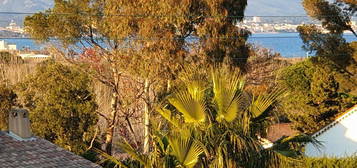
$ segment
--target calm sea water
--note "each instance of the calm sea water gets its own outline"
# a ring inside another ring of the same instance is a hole
[[[253,34],[248,41],[257,45],[272,49],[274,51],[279,53],[284,57],[302,57],[306,56],[306,51],[302,49],[303,42],[300,38],[298,33],[273,33],[269,34]],[[357,38],[352,34],[345,34],[344,36],[347,42],[357,41]]]
[[[302,57],[306,56],[306,50],[305,52],[302,48],[302,44],[303,45],[301,40],[299,37],[298,33],[263,33],[261,34],[254,34],[249,38],[249,42],[263,47],[272,49],[274,52],[278,52],[279,53],[284,57]],[[4,40],[9,43],[13,43],[16,44],[18,49],[27,48],[33,49],[35,50],[42,49],[47,45],[45,44],[39,44],[29,39],[0,39],[0,40]],[[355,41],[357,41],[357,38],[351,34],[345,34],[345,37],[348,42]]]

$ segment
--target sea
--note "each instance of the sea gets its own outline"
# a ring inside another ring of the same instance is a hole
[[[300,38],[298,33],[258,33],[251,35],[248,41],[253,44],[259,46],[271,49],[272,52],[280,53],[282,57],[285,57],[289,58],[294,57],[306,57],[309,53],[302,48],[303,44]],[[44,49],[46,46],[46,44],[41,44],[34,41],[30,39],[0,39],[0,40],[4,40],[9,43],[16,44],[18,49],[22,49],[26,48],[31,50],[35,50]],[[357,38],[352,34],[343,34],[347,42],[357,41]]]

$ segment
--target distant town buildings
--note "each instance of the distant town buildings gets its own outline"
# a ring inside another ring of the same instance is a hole
[[[3,40],[0,40],[0,51],[16,51],[17,49],[17,48],[16,44],[9,44]]]
[[[50,57],[49,55],[39,54],[32,53],[29,53],[25,54],[19,54],[20,57],[25,60],[26,59],[32,59],[41,60],[50,58]]]
[[[256,16],[252,18],[254,19],[252,21],[255,23],[260,23],[261,22],[261,18]]]
[[[3,28],[3,30],[5,30],[17,33],[22,33],[20,34],[24,33],[24,29],[17,25],[14,21],[15,20],[11,20],[11,21],[7,27]]]
[[[9,44],[5,41],[4,40],[0,40],[0,52],[3,51],[9,52],[18,56],[19,58],[20,56],[22,60],[27,61],[31,61],[40,62],[45,60],[51,58],[51,57],[52,56],[43,54],[43,52],[36,51],[22,50],[17,50],[17,48],[16,44]]]
[[[313,24],[317,26],[319,28],[323,30],[321,23],[318,21],[310,20],[307,18],[290,18],[288,19],[284,17],[272,17],[274,18],[266,17],[259,17],[256,16],[252,17],[248,17],[244,19],[242,23],[238,23],[237,26],[242,27],[247,29],[253,33],[276,33],[293,32],[297,32],[296,28],[300,25],[305,24]],[[357,29],[357,23],[355,20],[351,20],[351,25],[353,29]]]

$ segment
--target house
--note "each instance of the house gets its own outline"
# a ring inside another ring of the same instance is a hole
[[[280,123],[272,125],[268,128],[267,133],[266,139],[267,139],[272,142],[274,142],[278,140],[283,137],[287,137],[292,136],[298,134],[298,131],[292,129],[292,124],[290,123]]]
[[[351,156],[357,154],[357,105],[356,105],[338,117],[332,122],[312,135],[314,138],[322,143],[323,146],[317,147],[310,143],[306,144],[305,149],[305,155],[312,157],[342,157]]]
[[[44,60],[52,57],[48,55],[38,54],[31,53],[29,54],[19,54],[19,56],[23,59],[40,59]]]
[[[28,118],[28,111],[19,109],[11,111],[9,118],[9,132],[0,132],[0,168],[53,168],[57,167],[66,168],[100,168],[100,166],[85,159],[81,157],[63,149],[48,141],[32,135],[30,129],[30,122]]]
[[[41,62],[49,59],[52,58],[50,55],[39,54],[31,53],[23,53],[19,54],[19,55],[22,59],[23,60],[28,63],[30,62],[35,63]]]
[[[259,137],[260,142],[265,149],[270,148],[273,146],[274,142],[275,142],[281,138],[286,137],[292,136],[298,134],[298,131],[295,130],[291,128],[292,124],[290,123],[276,123],[278,124],[274,124],[268,127],[266,136],[262,138],[263,137]]]
[[[4,41],[5,40],[0,40],[0,51],[16,51],[17,50],[17,46],[14,44],[9,44]]]

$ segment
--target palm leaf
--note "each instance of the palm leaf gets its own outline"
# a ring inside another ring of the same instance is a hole
[[[171,149],[172,149],[171,154],[176,157],[176,158],[182,166],[192,168],[190,167],[194,167],[197,163],[199,159],[199,157],[204,151],[204,147],[198,142],[189,136],[185,136],[179,135],[178,134],[174,136],[169,136],[168,138]]]
[[[167,109],[163,108],[160,108],[156,110],[157,112],[173,125],[178,128],[180,128],[181,127],[180,122],[179,120],[174,117],[176,116],[173,116],[171,111]]]
[[[322,143],[314,138],[308,135],[304,134],[299,134],[297,135],[290,136],[286,137],[283,137],[275,142],[273,148],[276,149],[282,149],[287,146],[291,143],[303,144],[310,143],[311,143],[318,148],[322,146]]]
[[[261,157],[257,159],[259,159],[260,165],[254,165],[254,162],[252,166],[257,167],[273,167],[291,167],[292,164],[296,165],[300,165],[301,164],[301,160],[286,156],[289,154],[293,154],[292,153],[284,151],[277,151],[270,149],[266,149],[261,152]],[[285,153],[286,155],[284,155]]]
[[[120,167],[121,168],[130,168],[118,160],[114,157],[98,149],[94,148],[91,148],[97,153],[98,153],[105,158],[102,162],[106,162],[104,161],[109,160]]]
[[[217,114],[216,119],[219,121],[225,120],[228,122],[235,120],[239,111],[239,105],[240,95],[241,95],[244,84],[244,82],[240,76],[239,72],[237,71],[230,74],[226,73],[225,73],[224,69],[222,70],[218,69],[212,71],[212,77],[214,97],[213,99],[215,104],[217,108]]]
[[[141,154],[134,149],[128,142],[124,141],[125,142],[121,142],[117,144],[121,150],[122,150],[130,155],[133,159],[138,161],[143,165],[145,166],[143,167],[150,167],[151,163],[150,159],[145,155]]]
[[[249,106],[249,110],[255,119],[259,117],[266,112],[268,108],[272,106],[273,104],[279,97],[283,95],[284,91],[285,90],[279,89],[278,89],[266,95],[260,95],[256,98],[253,97],[251,105]]]
[[[206,104],[204,98],[204,93],[205,89],[204,89],[197,83],[192,83],[191,85],[187,85],[187,89],[185,89],[177,90],[168,100],[179,112],[183,114],[184,119],[186,123],[200,123],[205,121],[206,117]]]

